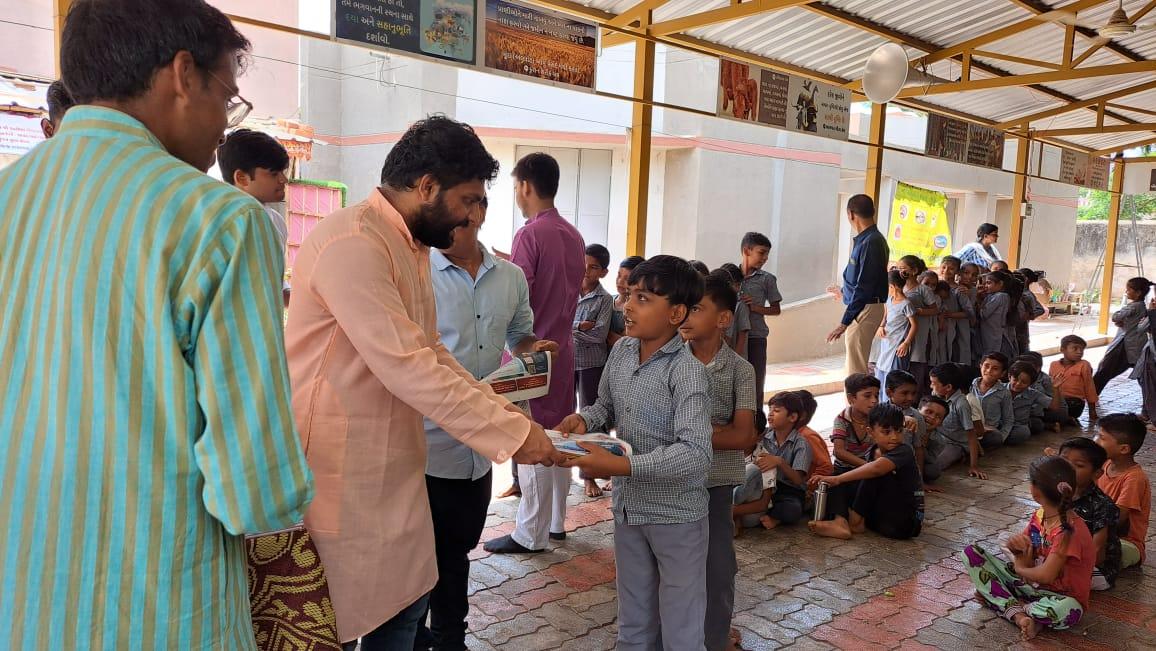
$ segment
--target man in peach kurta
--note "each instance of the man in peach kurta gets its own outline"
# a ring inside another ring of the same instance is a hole
[[[437,577],[433,532],[425,482],[426,444],[423,416],[495,462],[552,463],[558,456],[542,429],[463,370],[439,340],[427,247],[448,247],[452,228],[466,224],[485,196],[485,183],[495,176],[498,166],[469,127],[441,116],[416,123],[391,150],[382,173],[382,184],[366,201],[327,216],[306,238],[295,261],[295,291],[286,331],[294,410],[316,486],[316,495],[304,521],[315,540],[328,576],[340,637],[349,649],[360,636],[363,651],[412,646],[417,624]]]

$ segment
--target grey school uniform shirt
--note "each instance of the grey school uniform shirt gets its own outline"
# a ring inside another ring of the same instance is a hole
[[[757,269],[742,280],[739,293],[751,296],[753,305],[763,307],[773,304],[782,302],[782,297],[777,285],[777,278],[772,274],[761,269]],[[769,332],[765,315],[759,314],[751,311],[749,338],[768,338]]]
[[[755,378],[753,366],[724,344],[711,362],[706,367],[710,398],[710,420],[712,425],[726,425],[733,421],[735,412],[739,410],[756,411]],[[741,485],[745,478],[745,465],[743,452],[739,450],[714,450],[706,487],[710,488]]]
[[[981,378],[976,378],[972,385],[972,393],[980,400],[985,427],[998,431],[1005,439],[1014,424],[1014,419],[1011,394],[1005,383],[996,382],[994,386],[986,392],[982,392],[980,388]]]
[[[631,525],[674,524],[697,522],[708,515],[706,480],[712,458],[709,388],[705,366],[697,360],[677,334],[643,363],[639,362],[640,341],[632,337],[624,337],[612,349],[605,365],[596,403],[580,412],[589,431],[606,431],[616,427],[618,437],[632,445],[631,476],[614,478],[612,509],[617,523]]]
[[[1046,409],[1050,408],[1051,398],[1032,387],[1028,388],[1018,394],[1012,394],[1013,421],[1017,425],[1029,426],[1031,417],[1040,418]]]
[[[949,407],[948,413],[939,429],[944,438],[946,443],[962,447],[966,450],[970,444],[968,435],[973,426],[972,409],[966,394],[958,390],[948,399]]]
[[[1123,346],[1129,364],[1135,364],[1147,341],[1147,333],[1148,321],[1146,304],[1142,301],[1134,301],[1126,305],[1112,314],[1112,321],[1118,328],[1117,333],[1105,352],[1105,355]]]

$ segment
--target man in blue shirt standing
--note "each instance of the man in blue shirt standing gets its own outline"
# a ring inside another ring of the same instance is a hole
[[[485,217],[485,201],[467,226],[454,230],[452,247],[430,252],[431,276],[437,307],[438,331],[446,347],[464,368],[480,379],[498,370],[506,347],[515,354],[542,351],[557,352],[557,343],[536,339],[526,277],[516,265],[495,257],[478,242],[478,234]],[[418,630],[416,649],[464,649],[468,608],[469,553],[477,546],[484,527],[491,495],[492,463],[444,431],[429,419],[424,419],[428,447],[426,481],[433,522],[439,579],[429,598],[430,620],[428,630],[424,625]]]
[[[841,296],[846,308],[840,324],[828,335],[827,342],[833,342],[845,334],[847,374],[867,372],[871,343],[883,319],[888,291],[887,270],[889,249],[885,236],[876,228],[874,203],[870,196],[859,194],[848,200],[847,215],[856,232],[849,261],[844,271],[842,289],[832,288],[833,293]]]

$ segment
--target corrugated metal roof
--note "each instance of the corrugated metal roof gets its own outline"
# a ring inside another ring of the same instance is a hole
[[[888,39],[803,7],[794,7],[691,30],[690,36],[819,72],[851,80],[861,78],[867,57]],[[1009,0],[827,0],[825,5],[939,47],[960,43],[1030,17],[1036,14]],[[999,122],[1062,106],[1061,100],[1023,86],[971,92],[925,96],[922,101]],[[1007,39],[982,46],[982,50],[1025,58],[1059,63],[1062,57],[1064,25],[1042,22]],[[1046,87],[1081,100],[1127,88],[1156,78],[1151,74],[1132,74],[1048,83]],[[671,0],[654,12],[655,23],[727,6],[731,0]],[[1156,29],[1118,38],[1113,41],[1146,58],[1156,58]],[[1146,132],[1064,138],[1073,144],[1102,148],[1144,139]],[[1038,128],[1067,128],[1095,125],[1095,113],[1080,109],[1034,126]],[[1082,26],[1094,29],[1106,23],[1117,3],[1108,1],[1076,16]],[[1046,71],[1039,67],[999,59],[976,57],[979,61],[1012,74],[1028,74]],[[617,14],[634,6],[640,0],[591,0],[582,4]],[[1111,65],[1127,61],[1125,56],[1102,47],[1081,66]],[[960,63],[945,60],[931,66],[932,74],[954,80],[960,76]],[[1146,93],[1117,101],[1143,108],[1156,107],[1156,93]],[[1147,5],[1149,0],[1126,0],[1123,5],[1130,17]],[[1077,34],[1074,50],[1077,57],[1092,43],[1089,38]],[[1151,115],[1115,111],[1137,121],[1156,121]],[[915,59],[925,52],[907,46],[908,56]],[[1156,21],[1155,11],[1142,19],[1141,23]],[[1051,6],[1070,4],[1066,0],[1046,2]],[[988,76],[981,71],[973,70],[973,79]],[[1109,117],[1105,124],[1119,123]]]

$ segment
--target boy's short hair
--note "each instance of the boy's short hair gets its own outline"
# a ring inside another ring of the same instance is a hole
[[[745,234],[741,241],[741,248],[745,250],[745,249],[757,247],[765,247],[769,249],[772,247],[771,241],[762,233],[752,231]]]
[[[62,80],[56,80],[51,83],[48,88],[46,94],[46,98],[49,115],[49,119],[53,124],[58,124],[66,112],[76,104],[65,86]]]
[[[865,194],[856,194],[849,199],[847,205],[847,210],[851,213],[863,219],[874,220],[876,215],[876,211],[873,199],[869,196]]]
[[[1122,444],[1130,445],[1133,456],[1139,451],[1146,437],[1147,426],[1136,414],[1120,413],[1104,415],[1099,421],[1099,430],[1108,432]]]
[[[938,396],[932,395],[928,395],[923,397],[919,404],[920,408],[921,408],[929,404],[937,405],[943,408],[945,415],[950,411],[950,403],[946,400]]]
[[[768,402],[768,407],[779,407],[785,410],[789,414],[794,414],[800,419],[805,415],[805,407],[801,398],[795,391],[783,391],[772,396]],[[795,424],[798,425],[798,420]]]
[[[795,391],[802,402],[804,411],[796,425],[801,428],[809,424],[818,408],[818,404],[812,392],[804,389]]]
[[[993,351],[983,355],[982,361],[990,360],[1000,363],[1002,369],[1006,372],[1009,367],[1009,359],[1003,352]]]
[[[958,363],[947,362],[934,367],[930,372],[930,376],[934,377],[939,383],[950,386],[956,390],[962,390],[965,382],[965,378],[962,367]]]
[[[639,286],[646,291],[665,298],[673,305],[682,305],[690,309],[701,301],[703,292],[703,279],[684,259],[669,255],[656,255],[638,265],[630,274],[628,284],[632,286]]]
[[[1014,378],[1022,374],[1027,374],[1031,383],[1033,383],[1039,378],[1039,372],[1033,363],[1026,361],[1017,361],[1010,366],[1009,373],[1009,378]]]
[[[619,267],[621,269],[633,270],[640,264],[647,260],[642,256],[636,256],[630,256],[624,259],[620,262]]]
[[[743,279],[743,275],[741,269],[735,263],[724,263],[715,271],[722,271],[727,273],[731,278],[733,283],[741,283]]]
[[[1087,342],[1080,336],[1072,334],[1063,337],[1060,342],[1061,349],[1068,347],[1070,345],[1078,345],[1084,348],[1087,348]]]
[[[1019,362],[1021,361],[1026,362],[1032,365],[1036,368],[1038,377],[1038,372],[1042,370],[1043,362],[1043,357],[1040,353],[1033,351],[1029,351],[1017,356],[1014,361]]]
[[[711,300],[719,310],[733,311],[738,301],[737,293],[733,287],[729,274],[721,271],[716,271],[705,276],[703,283],[703,300]]]
[[[860,392],[866,389],[873,388],[877,389],[881,388],[881,384],[877,377],[873,375],[865,373],[855,373],[846,377],[844,383],[845,391],[848,396],[855,396]]]
[[[888,372],[885,378],[885,386],[887,391],[892,391],[902,386],[909,385],[914,385],[918,386],[918,383],[913,375],[906,371],[898,369]]]
[[[241,171],[252,177],[258,168],[267,169],[274,173],[286,171],[290,165],[290,158],[285,148],[273,137],[265,133],[249,129],[237,129],[229,134],[217,150],[218,164],[223,180],[230,185],[235,184],[235,171]]]
[[[942,257],[940,261],[941,265],[944,264],[954,264],[957,269],[961,268],[962,264],[962,260],[955,256],[950,255]]]
[[[607,248],[600,244],[591,244],[586,246],[585,251],[585,255],[594,258],[597,263],[604,269],[608,269],[610,264],[610,254]]]
[[[541,152],[533,152],[516,162],[511,176],[519,182],[524,181],[529,183],[539,197],[550,200],[556,196],[560,181],[560,168],[557,160],[548,154]]]
[[[883,427],[895,430],[902,430],[904,422],[904,415],[902,409],[892,403],[882,403],[872,408],[868,414],[868,423],[869,427]]]
[[[1074,437],[1066,440],[1062,443],[1059,449],[1059,453],[1061,457],[1066,450],[1074,450],[1078,451],[1084,455],[1092,466],[1096,469],[1102,468],[1108,459],[1107,453],[1105,449],[1099,445],[1092,439],[1084,437]]]
[[[705,277],[709,275],[710,271],[709,267],[703,262],[698,260],[690,260],[689,263],[694,270],[702,276]]]

